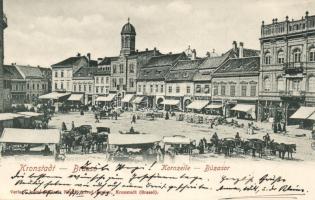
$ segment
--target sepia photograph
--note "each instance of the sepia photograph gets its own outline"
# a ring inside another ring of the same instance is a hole
[[[87,199],[194,199],[234,200],[239,199],[289,199],[308,200],[315,199],[315,167],[315,2],[311,0],[223,0],[163,0],[157,1],[129,0],[0,0],[0,95],[0,177],[1,183],[0,200]]]

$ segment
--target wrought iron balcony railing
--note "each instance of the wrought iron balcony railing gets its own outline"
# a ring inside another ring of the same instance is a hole
[[[302,62],[289,62],[291,63],[286,63],[283,65],[283,69],[285,74],[299,74],[304,72],[304,63]]]

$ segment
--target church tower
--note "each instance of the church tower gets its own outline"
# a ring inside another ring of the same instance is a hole
[[[122,27],[121,34],[121,48],[120,55],[128,55],[134,52],[135,52],[135,44],[136,32],[134,26],[129,22],[130,20],[128,17],[128,22]]]

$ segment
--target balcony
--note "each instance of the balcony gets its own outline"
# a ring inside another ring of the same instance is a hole
[[[279,93],[282,100],[300,101],[305,99],[306,92],[304,91],[283,91],[279,92]]]
[[[285,74],[294,75],[299,74],[303,74],[304,70],[303,65],[304,67],[304,63],[300,62],[296,62],[296,63],[291,62],[289,63],[285,63],[283,67],[284,72]]]

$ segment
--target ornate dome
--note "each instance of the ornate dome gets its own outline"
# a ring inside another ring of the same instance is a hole
[[[121,32],[122,36],[124,34],[136,35],[136,32],[134,27],[131,23],[130,25],[129,19],[128,17],[128,21],[122,28]]]

